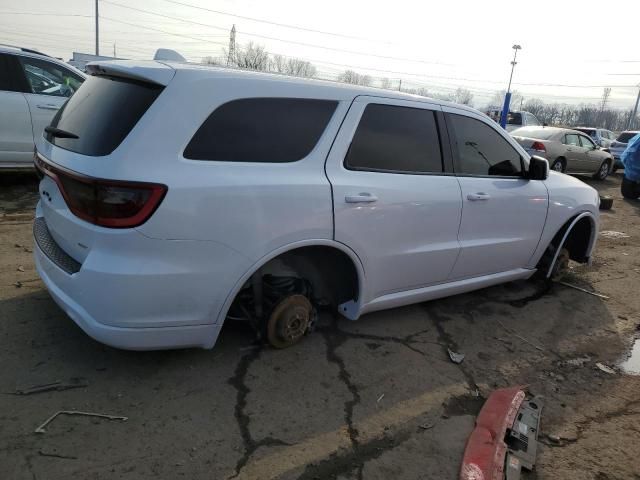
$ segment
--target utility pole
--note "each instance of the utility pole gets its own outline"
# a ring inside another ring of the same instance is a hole
[[[95,55],[99,57],[99,0],[95,0]]]
[[[629,119],[629,124],[628,122],[627,130],[631,130],[635,121],[640,101],[640,85],[638,85],[639,89],[638,95],[635,104],[632,114]]]
[[[399,84],[398,91],[401,91],[402,89],[402,79],[399,79]]]
[[[507,118],[508,116],[511,97],[511,91],[510,91],[515,65],[517,64],[516,59],[517,53],[522,47],[516,44],[512,46],[514,53],[513,61],[511,63],[512,67],[507,91],[505,95],[505,99],[503,107],[502,114],[500,120],[500,124],[502,128],[506,128]]]
[[[229,45],[227,62],[227,66],[229,66],[235,58],[236,44],[236,32],[235,25],[234,23],[230,32],[230,38]]]
[[[116,42],[114,42],[113,45],[113,57],[115,58],[117,57],[116,52]]]

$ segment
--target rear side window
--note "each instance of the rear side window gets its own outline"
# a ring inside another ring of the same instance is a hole
[[[522,172],[521,158],[518,152],[496,131],[485,123],[470,117],[452,114],[448,114],[448,123],[452,140],[457,156],[456,172],[464,175],[499,176],[519,176]]]
[[[405,107],[376,104],[370,104],[365,109],[345,160],[345,165],[347,169],[394,172],[437,173],[443,171],[440,144],[434,111]]]
[[[565,139],[564,144],[574,146],[580,146],[579,140],[579,136],[575,134],[569,134],[565,136]]]
[[[163,87],[152,84],[104,76],[95,76],[88,78],[58,112],[52,121],[51,126],[78,137],[79,138],[65,138],[47,133],[46,137],[48,141],[59,147],[88,156],[101,156],[109,154],[118,147],[162,91]]]
[[[623,143],[628,143],[629,140],[635,136],[639,132],[623,132],[618,136],[617,141]]]
[[[248,98],[231,101],[219,107],[208,117],[195,134],[185,149],[184,157],[188,159],[201,160],[240,162],[283,163],[296,161],[308,156],[319,140],[336,108],[338,101],[291,98]]]

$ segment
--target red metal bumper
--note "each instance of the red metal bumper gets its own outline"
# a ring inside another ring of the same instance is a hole
[[[476,425],[467,442],[460,474],[460,480],[504,480],[505,460],[507,446],[504,440],[507,429],[513,425],[516,415],[526,395],[519,386],[495,390],[489,397],[483,406],[476,420]]]

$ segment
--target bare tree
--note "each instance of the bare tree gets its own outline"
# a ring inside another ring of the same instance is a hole
[[[277,54],[272,57],[270,64],[270,70],[280,73],[301,77],[306,77],[308,78],[315,77],[317,73],[316,67],[311,62],[296,58],[287,58],[281,55]]]
[[[211,56],[207,56],[202,58],[202,63],[206,65],[224,65],[225,63],[220,58]]]
[[[489,106],[501,108],[503,106],[506,94],[506,90],[498,90],[494,95]],[[510,110],[519,110],[521,102],[523,98],[522,94],[515,90],[511,92]]]
[[[235,51],[235,53],[230,59],[232,65],[241,68],[260,71],[268,71],[270,63],[269,55],[264,46],[249,42],[246,46],[242,47],[238,46]],[[227,56],[226,51],[224,56]]]
[[[457,88],[457,89],[452,96],[452,101],[460,104],[467,105],[471,105],[473,98],[472,92],[466,89],[462,88]]]
[[[381,88],[386,89],[391,89],[391,82],[389,78],[385,77],[380,80],[380,84]]]
[[[338,77],[338,81],[358,85],[367,86],[371,85],[372,80],[369,75],[360,74],[352,70],[346,70]]]

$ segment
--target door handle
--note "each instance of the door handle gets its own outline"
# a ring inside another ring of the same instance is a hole
[[[366,192],[363,192],[357,195],[348,195],[344,198],[346,203],[370,203],[375,202],[379,199],[376,196]]]
[[[56,105],[50,104],[39,104],[38,103],[37,108],[47,110],[57,110],[60,108]]]
[[[470,201],[485,201],[490,199],[490,195],[482,192],[480,192],[473,194],[468,194],[466,198]]]

